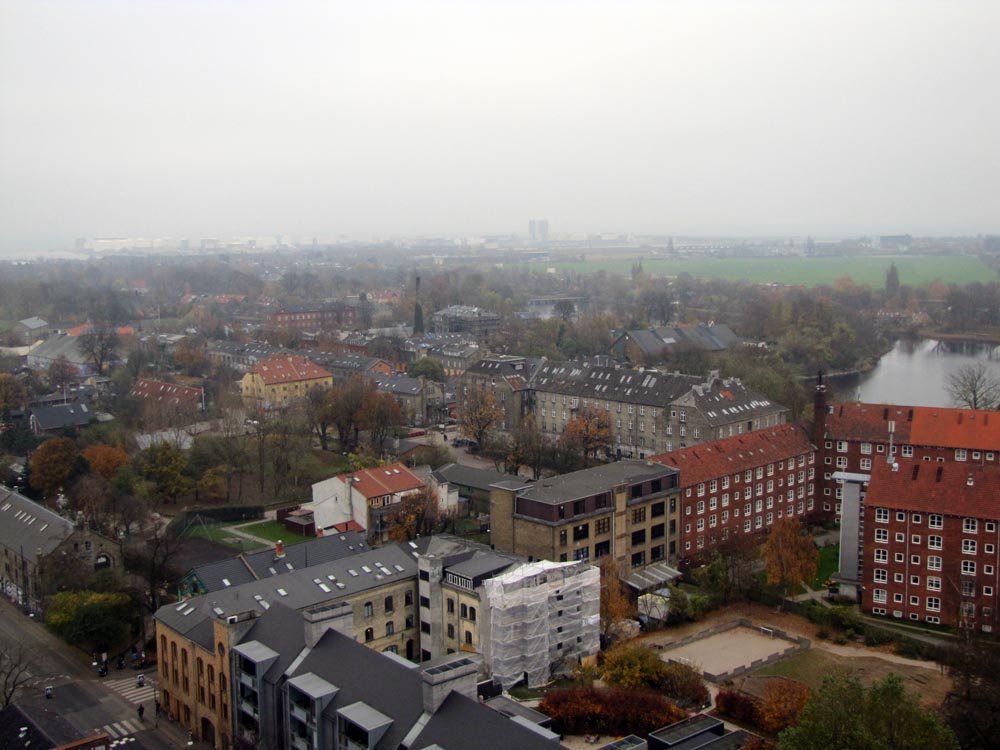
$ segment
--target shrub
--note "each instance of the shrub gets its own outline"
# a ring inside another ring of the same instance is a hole
[[[760,722],[758,726],[769,733],[775,734],[787,728],[796,724],[798,715],[810,698],[810,688],[804,684],[791,680],[779,679],[770,681],[766,686],[764,692],[764,699],[760,707],[759,716]]]
[[[719,691],[716,697],[716,707],[719,713],[740,723],[754,727],[760,724],[760,702],[754,697],[735,689],[724,689]]]
[[[564,734],[585,734],[592,733],[613,735],[638,734],[644,736],[658,728],[674,723],[686,717],[685,712],[662,697],[646,691],[617,688],[597,689],[590,686],[551,690],[539,703],[539,710],[552,717],[555,730]]]
[[[865,627],[865,646],[879,646],[891,643],[895,640],[894,636],[890,633],[886,631],[872,628]]]
[[[710,695],[699,673],[690,666],[674,662],[664,663],[659,682],[655,687],[683,707],[699,707],[710,703]]]
[[[662,693],[683,706],[700,706],[709,702],[709,694],[698,672],[689,666],[683,664],[663,661],[658,654],[642,644],[627,643],[616,646],[603,654],[602,677],[607,683],[629,689],[647,689]]]
[[[818,628],[816,635],[820,639],[827,640],[830,636],[830,632],[827,626],[822,626]]]

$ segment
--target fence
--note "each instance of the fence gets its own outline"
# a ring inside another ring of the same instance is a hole
[[[264,519],[264,507],[256,506],[231,506],[202,508],[183,511],[173,518],[168,525],[168,532],[177,535],[182,535],[193,523],[226,523]]]

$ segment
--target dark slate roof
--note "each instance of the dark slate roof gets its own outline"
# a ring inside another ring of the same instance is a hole
[[[278,603],[270,609],[265,616],[257,618],[253,625],[241,639],[241,643],[257,641],[272,648],[279,656],[266,673],[273,679],[284,672],[300,653],[305,644],[305,624],[302,614]]]
[[[673,373],[664,373],[654,370],[634,370],[619,366],[602,366],[590,363],[576,362],[552,362],[541,365],[532,382],[536,392],[560,394],[605,401],[617,401],[663,407],[667,406],[704,381],[703,377]]]
[[[78,427],[87,425],[96,418],[95,414],[86,404],[71,403],[49,406],[41,406],[33,407],[31,412],[39,428],[44,431],[69,427]]]
[[[44,557],[56,549],[73,531],[73,525],[69,520],[0,484],[0,546],[20,552],[28,561],[36,561],[40,553]]]
[[[404,375],[389,375],[378,374],[371,376],[370,380],[374,383],[379,391],[400,395],[404,395],[415,396],[420,394],[423,388],[423,383],[420,379],[411,377]]]
[[[340,689],[323,713],[335,719],[337,710],[361,701],[392,719],[392,725],[376,745],[379,750],[397,748],[423,712],[423,689],[419,669],[411,669],[334,631],[328,631],[295,670],[296,674],[314,673]]]
[[[520,750],[553,750],[564,747],[558,740],[548,738],[457,692],[452,692],[432,716],[410,747],[421,748],[436,744],[446,750],[463,750],[470,747],[479,750],[509,750],[514,747]]]
[[[417,565],[414,557],[400,546],[390,545],[345,558],[289,572],[285,574],[226,588],[161,607],[153,616],[168,627],[184,635],[191,635],[202,624],[213,619],[246,611],[264,612],[276,602],[297,610],[336,600],[382,585],[387,581],[416,577]],[[327,590],[314,582],[317,578]]]
[[[436,479],[460,486],[468,487],[485,491],[489,491],[490,486],[501,481],[507,480],[522,481],[516,476],[506,474],[492,470],[475,468],[454,463],[442,466],[433,473]]]
[[[677,474],[677,470],[656,463],[636,460],[624,460],[540,480],[525,487],[518,492],[519,497],[550,504],[558,504],[591,496],[603,491],[608,491],[620,484],[627,484]]]
[[[279,560],[275,558],[273,548],[244,554],[247,565],[253,570],[257,577],[261,579],[288,572],[290,564],[294,569],[301,569],[345,558],[369,550],[363,534],[356,532],[345,532],[341,534],[325,536],[292,545],[285,545],[285,557]]]
[[[11,704],[0,710],[0,746],[6,750],[48,750],[56,746],[56,742],[52,740],[39,724],[30,716],[19,705]]]

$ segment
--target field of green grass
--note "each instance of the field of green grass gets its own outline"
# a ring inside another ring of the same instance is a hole
[[[765,258],[701,258],[681,259],[641,258],[644,272],[656,276],[674,276],[685,272],[697,278],[716,278],[734,281],[743,280],[755,283],[773,283],[810,286],[831,283],[848,275],[857,285],[878,288],[884,287],[886,271],[891,263],[897,264],[901,284],[918,286],[937,281],[958,284],[996,279],[998,275],[974,256],[899,256],[883,257],[803,258],[799,257]],[[555,261],[543,264],[546,268],[553,267],[559,272],[593,273],[602,270],[628,275],[637,258],[623,258],[608,260],[578,261]]]
[[[242,527],[242,530],[249,534],[276,542],[280,540],[287,544],[293,544],[299,542],[306,541],[311,537],[306,537],[292,532],[287,529],[276,521],[263,521],[258,523]]]
[[[263,544],[244,539],[242,540],[230,531],[228,525],[218,524],[191,524],[184,534],[184,538],[204,538],[235,550],[246,551],[253,551],[265,548]]]

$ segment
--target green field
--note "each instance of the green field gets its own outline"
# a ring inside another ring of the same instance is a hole
[[[858,286],[884,287],[886,271],[891,263],[897,264],[901,284],[920,286],[936,281],[959,284],[997,279],[998,274],[973,256],[899,256],[894,257],[783,258],[697,258],[672,260],[657,258],[640,259],[645,273],[656,276],[675,276],[684,272],[699,278],[716,278],[734,281],[743,280],[755,283],[773,283],[808,286],[829,284],[848,275]],[[602,270],[628,276],[638,257],[607,260],[579,261],[556,261],[531,265],[555,268],[560,273],[592,273]]]
[[[276,542],[280,540],[287,544],[293,544],[297,542],[305,541],[310,538],[292,532],[287,529],[276,521],[263,521],[258,523],[241,527],[241,530],[252,535],[272,541]]]

